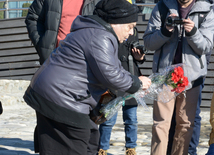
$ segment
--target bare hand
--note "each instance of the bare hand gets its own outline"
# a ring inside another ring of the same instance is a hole
[[[151,79],[147,78],[149,77],[142,76],[137,77],[140,79],[143,85],[143,88],[141,89],[145,90],[149,88],[151,84]]]
[[[166,29],[170,32],[174,31],[174,26],[166,26]],[[175,14],[171,14],[167,17],[177,17],[177,15]]]
[[[184,22],[184,28],[186,32],[192,32],[190,31],[194,28],[195,24],[193,21],[188,18],[189,19],[185,19],[183,20]]]
[[[141,54],[141,51],[139,49],[135,48],[133,48],[132,51],[132,53],[135,59],[139,61],[143,60],[145,55],[146,54]]]

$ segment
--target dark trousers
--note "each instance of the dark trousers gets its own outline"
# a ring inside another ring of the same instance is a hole
[[[189,153],[191,155],[197,155],[197,149],[196,149],[199,143],[200,132],[201,128],[201,121],[200,112],[201,112],[200,108],[202,97],[201,97],[203,86],[204,88],[204,84],[203,82],[200,86],[200,92],[197,105],[196,113],[194,123],[193,133],[191,139],[189,146],[188,154]],[[171,123],[171,126],[169,132],[169,138],[167,151],[167,155],[170,155],[171,153],[172,146],[175,129],[176,124],[175,117],[175,111],[174,111]]]
[[[99,129],[97,124],[96,124],[91,120],[90,119],[91,124],[92,128],[91,126],[90,133],[90,137],[87,149],[87,155],[96,155],[99,149],[99,144],[100,134]]]
[[[99,133],[98,129],[95,125],[91,128],[80,128],[72,126],[57,122],[48,118],[37,112],[36,111],[37,119],[37,125],[35,129],[34,136],[34,140],[35,152],[39,152],[42,155],[94,155],[97,153],[99,141]]]

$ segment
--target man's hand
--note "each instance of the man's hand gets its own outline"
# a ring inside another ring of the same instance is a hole
[[[149,77],[142,76],[137,77],[140,79],[143,85],[142,89],[145,90],[149,88],[151,84],[151,79],[147,78]]]
[[[195,24],[193,21],[188,18],[189,19],[185,19],[183,20],[184,22],[184,28],[186,32],[192,32],[190,31],[194,28]]]
[[[174,26],[166,26],[166,29],[170,32],[174,31]],[[167,17],[177,17],[177,15],[175,14],[171,14]]]
[[[140,50],[136,48],[133,48],[132,51],[132,53],[135,59],[136,60],[140,61],[144,59],[145,54],[142,54]]]

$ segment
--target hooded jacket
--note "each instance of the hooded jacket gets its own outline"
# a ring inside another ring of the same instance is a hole
[[[27,16],[25,21],[29,36],[39,56],[40,65],[41,64],[43,64],[50,54],[56,47],[58,31],[59,26],[61,18],[62,8],[63,4],[63,0],[34,0],[32,4],[29,8]],[[99,0],[84,0],[84,2],[82,10],[82,15],[92,15],[95,5]]]
[[[135,93],[140,87],[140,81],[137,76],[132,75],[127,71],[123,69],[118,58],[118,42],[117,37],[110,25],[106,23],[100,18],[96,16],[99,22],[89,17],[79,16],[74,20],[72,27],[72,32],[66,36],[64,40],[60,42],[59,47],[52,52],[50,56],[34,75],[28,88],[24,96],[26,103],[45,116],[60,122],[81,127],[85,127],[87,123],[83,120],[87,120],[89,112],[96,106],[101,96],[107,89],[114,89],[131,93]],[[78,115],[80,119],[75,116]]]
[[[213,47],[214,27],[214,14],[211,8],[214,5],[205,0],[196,0],[196,1],[191,10],[187,16],[195,23],[195,26],[190,33],[184,33],[182,48],[182,62],[191,67],[184,68],[184,72],[185,76],[187,76],[189,81],[192,82],[196,80],[201,77],[206,76],[207,72],[206,54],[211,52]],[[161,28],[161,21],[160,14],[158,10],[158,5],[156,5],[152,12],[147,28],[143,37],[145,47],[149,50],[155,51],[153,59],[153,72],[161,71],[166,67],[172,65],[177,47],[178,46],[179,34],[181,30],[179,25],[175,26],[173,33],[168,32],[165,27]],[[174,13],[179,17],[177,0],[162,0],[169,9],[169,12],[167,16],[172,13]],[[209,12],[199,27],[198,26],[198,12],[200,15],[200,12]]]

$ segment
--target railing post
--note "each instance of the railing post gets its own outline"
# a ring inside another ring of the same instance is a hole
[[[8,0],[6,0],[5,4],[4,5],[5,10],[6,8],[5,13],[4,15],[6,16],[4,17],[5,19],[9,18],[8,11],[8,4],[9,6]]]

